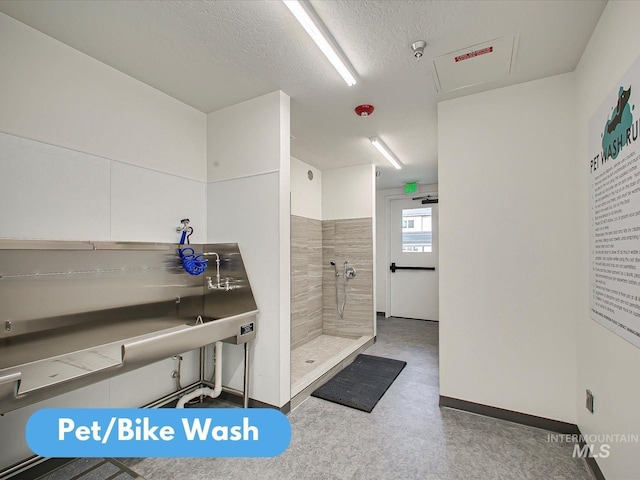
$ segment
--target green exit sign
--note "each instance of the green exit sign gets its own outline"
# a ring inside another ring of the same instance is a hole
[[[412,183],[406,183],[404,186],[404,190],[405,194],[413,194],[418,192],[418,185],[417,181]]]

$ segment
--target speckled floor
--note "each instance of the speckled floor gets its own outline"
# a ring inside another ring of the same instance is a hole
[[[411,320],[378,318],[378,342],[365,353],[404,360],[409,363],[370,414],[311,397],[306,400],[289,415],[293,433],[290,447],[281,456],[270,459],[120,459],[130,468],[149,480],[221,480],[274,479],[337,480],[341,479],[366,480],[593,480],[583,459],[572,458],[573,444],[547,442],[549,432],[503,421],[438,407],[438,323]]]

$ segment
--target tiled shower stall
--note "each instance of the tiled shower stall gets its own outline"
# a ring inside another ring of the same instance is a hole
[[[333,220],[319,220],[291,215],[291,396],[294,397],[337,365],[372,340],[374,335],[373,314],[373,234],[371,217]],[[336,302],[336,280],[338,284],[338,301],[342,304],[344,292],[343,287],[344,278],[343,269],[345,260],[358,271],[355,277],[347,281],[346,302],[342,319],[338,313]],[[336,263],[340,277],[336,277],[332,261]]]

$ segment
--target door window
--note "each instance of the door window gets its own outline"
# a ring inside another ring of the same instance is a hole
[[[428,207],[416,208],[402,209],[402,252],[419,253],[432,252],[432,208]]]

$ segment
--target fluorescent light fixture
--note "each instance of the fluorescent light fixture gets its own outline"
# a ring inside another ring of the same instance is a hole
[[[370,140],[373,145],[398,171],[402,168],[399,160],[382,141],[377,137],[370,137]]]
[[[331,35],[317,15],[313,8],[307,0],[283,0],[283,3],[286,5],[316,44],[349,86],[356,85],[355,71]]]

